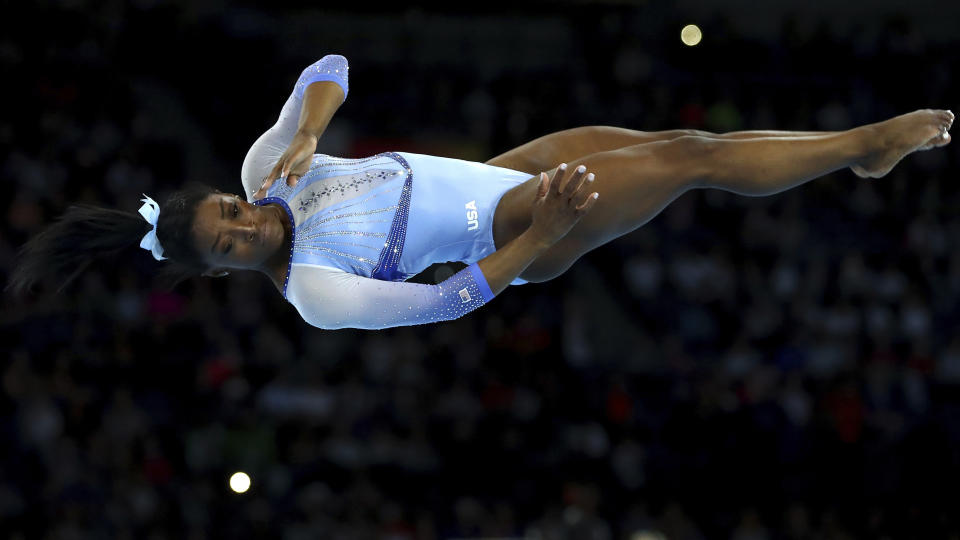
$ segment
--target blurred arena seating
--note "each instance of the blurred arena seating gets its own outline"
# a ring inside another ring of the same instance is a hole
[[[3,299],[0,476],[0,529],[7,538],[377,538],[692,539],[923,538],[960,533],[954,494],[960,475],[960,157],[957,144],[908,157],[888,177],[870,182],[843,170],[776,197],[750,198],[720,191],[690,191],[645,227],[590,254],[556,281],[510,288],[488,305],[456,322],[383,331],[324,331],[308,326],[259,274],[192,280],[167,293],[155,283],[156,261],[138,247],[96,265],[60,295],[51,282],[26,300]],[[723,132],[746,129],[841,130],[920,108],[955,108],[960,91],[955,40],[933,39],[923,28],[939,28],[935,13],[832,17],[788,11],[752,34],[735,11],[701,14],[702,44],[685,48],[678,36],[689,15],[665,2],[537,3],[506,14],[488,7],[360,13],[360,6],[327,11],[302,2],[272,12],[251,3],[62,0],[21,6],[0,25],[0,60],[7,106],[0,117],[0,173],[7,196],[0,203],[0,274],[9,275],[18,247],[75,201],[136,210],[142,192],[158,199],[190,179],[238,193],[240,164],[249,145],[272,123],[302,68],[327,53],[343,53],[351,63],[350,94],[317,147],[319,152],[356,158],[385,150],[406,150],[482,161],[545,133],[580,125],[607,124],[649,131],[684,128]],[[249,473],[253,485],[244,495],[231,492],[227,480],[235,470]],[[427,277],[442,278],[451,268],[439,264]]]

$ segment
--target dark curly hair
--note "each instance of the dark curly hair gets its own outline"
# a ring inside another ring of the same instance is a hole
[[[132,245],[145,256],[152,256],[139,247],[140,240],[153,227],[137,212],[105,208],[82,203],[71,206],[50,225],[27,241],[19,250],[17,260],[5,290],[19,296],[31,290],[36,283],[53,277],[61,282],[56,292],[61,291],[92,263],[99,258],[115,255]],[[164,250],[163,256],[168,258],[161,271],[161,281],[169,290],[187,278],[197,276],[208,269],[194,243],[191,234],[197,208],[202,199],[220,191],[203,183],[192,182],[171,194],[160,207],[157,228],[158,239]]]

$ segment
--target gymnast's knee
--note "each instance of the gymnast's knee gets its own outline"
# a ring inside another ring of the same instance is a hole
[[[666,147],[667,159],[674,161],[671,165],[680,180],[692,187],[703,187],[708,185],[716,170],[722,141],[714,138],[695,135],[684,135],[668,142]]]

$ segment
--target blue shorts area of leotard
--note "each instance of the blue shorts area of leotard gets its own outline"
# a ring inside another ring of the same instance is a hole
[[[432,264],[439,262],[458,261],[471,264],[493,253],[496,249],[493,239],[493,218],[497,203],[506,191],[532,177],[529,173],[469,161],[405,152],[397,152],[408,162],[413,172],[413,186],[404,244],[398,267],[400,272],[410,275],[417,274]],[[527,282],[517,277],[511,284],[522,284]]]

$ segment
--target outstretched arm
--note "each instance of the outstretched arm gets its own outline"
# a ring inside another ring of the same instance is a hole
[[[348,95],[348,64],[345,57],[338,55],[327,55],[302,71],[291,94],[284,105],[276,124],[259,137],[247,153],[241,173],[245,194],[250,202],[260,198],[266,189],[258,194],[265,178],[273,180],[282,175],[273,173],[274,168],[283,173],[283,164],[289,164],[286,170],[308,168],[311,157],[316,148],[316,141],[325,130],[333,115]]]

